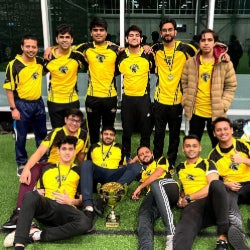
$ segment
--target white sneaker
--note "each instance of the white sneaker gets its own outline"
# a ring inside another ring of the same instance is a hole
[[[30,242],[31,243],[35,241],[39,241],[40,239],[40,235],[42,231],[39,229],[35,227],[31,227],[30,230],[29,234]],[[7,235],[4,240],[3,245],[3,246],[7,248],[9,247],[13,247],[14,243],[15,234],[16,230],[12,232]]]
[[[31,227],[30,230],[29,235],[30,241],[31,243],[37,241],[41,240],[40,239],[41,232],[42,232],[39,228],[35,227]]]
[[[173,237],[175,236],[171,235],[167,235],[167,239],[166,246],[165,250],[173,250]]]
[[[7,248],[8,247],[13,247],[15,234],[16,230],[13,231],[6,236],[3,243],[3,246]]]

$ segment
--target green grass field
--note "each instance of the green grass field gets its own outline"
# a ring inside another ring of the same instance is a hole
[[[137,226],[137,215],[140,203],[143,197],[141,197],[140,201],[131,201],[131,195],[133,191],[137,186],[138,184],[135,180],[129,187],[127,195],[118,205],[115,210],[121,216],[121,220],[119,228],[113,229],[109,229],[105,227],[105,217],[109,211],[108,207],[103,218],[99,217],[96,223],[96,229],[93,233],[58,242],[46,243],[37,243],[29,245],[26,249],[43,250],[58,250],[62,248],[68,250],[74,249],[77,250],[85,250],[89,249],[100,250],[112,249],[129,250],[136,250],[138,247],[136,232]],[[5,135],[0,135],[0,140],[1,144],[0,153],[1,164],[0,171],[0,190],[2,190],[0,196],[1,211],[0,216],[0,224],[4,223],[10,215],[15,207],[19,183],[16,174],[16,168],[14,152],[14,141],[12,135],[9,134]],[[198,237],[197,237],[193,246],[193,250],[209,250],[214,249],[216,238],[215,234],[216,230],[215,226],[207,229]],[[165,249],[164,225],[159,218],[155,226],[155,239],[154,237],[155,250]],[[202,155],[204,158],[210,152],[210,143],[206,134],[202,141],[203,148]],[[250,207],[245,205],[240,207],[241,209],[245,229],[246,227],[246,221],[250,212]],[[30,155],[35,149],[34,140],[32,139],[27,141],[27,148]],[[133,136],[133,153],[139,145],[139,141],[138,136]],[[176,208],[173,210],[176,223],[178,220],[180,210]],[[1,245],[7,233],[0,233],[0,249],[4,249]],[[178,163],[184,159],[180,149],[180,154],[178,157]],[[120,132],[117,136],[117,141],[120,141]],[[168,136],[166,136],[166,141],[165,145],[168,145]]]

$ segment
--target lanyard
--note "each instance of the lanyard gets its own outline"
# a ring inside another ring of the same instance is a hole
[[[59,183],[58,188],[60,188],[62,184],[62,181],[66,181],[69,174],[71,170],[72,164],[70,167],[67,174],[65,175],[67,176],[62,175],[61,177],[60,164],[57,164],[58,171],[59,177],[59,181],[58,179]]]
[[[104,156],[103,146],[103,142],[102,145],[102,157],[103,163],[106,159],[107,158],[109,157],[109,154],[113,145],[113,143],[111,144],[106,154]]]

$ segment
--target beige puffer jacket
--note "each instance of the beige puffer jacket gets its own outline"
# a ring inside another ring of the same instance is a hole
[[[212,74],[211,87],[211,94],[212,116],[212,121],[218,117],[222,116],[226,116],[226,113],[229,108],[234,97],[237,85],[237,81],[235,72],[233,66],[232,62],[222,62],[221,59],[223,55],[227,52],[227,45],[220,43],[216,43],[214,49],[215,62]],[[187,120],[191,120],[194,110],[196,97],[198,89],[198,82],[200,59],[200,51],[198,51],[196,55],[188,60],[187,61],[184,67],[181,79],[181,85],[183,93],[182,101],[182,105],[184,109]]]

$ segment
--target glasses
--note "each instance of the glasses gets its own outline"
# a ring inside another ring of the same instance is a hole
[[[68,118],[68,120],[72,123],[81,124],[81,120],[77,120],[72,118]]]
[[[169,32],[170,33],[174,31],[174,28],[171,28],[167,29],[162,29],[161,31],[166,33]]]

